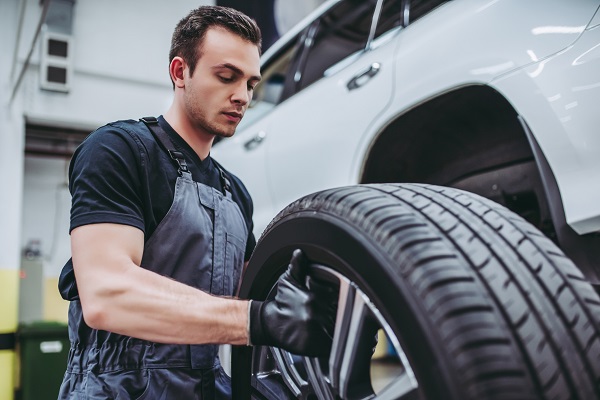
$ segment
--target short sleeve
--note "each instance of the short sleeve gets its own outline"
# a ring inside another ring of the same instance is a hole
[[[115,126],[107,125],[90,134],[78,148],[72,158],[69,170],[69,187],[72,199],[70,231],[82,225],[101,223],[114,223],[134,226],[144,231],[144,226],[142,204],[140,197],[142,158],[139,148],[135,140],[128,132]]]

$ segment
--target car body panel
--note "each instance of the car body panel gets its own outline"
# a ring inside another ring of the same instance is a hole
[[[527,122],[552,169],[561,193],[567,223],[579,234],[600,231],[600,185],[594,184],[598,179],[600,168],[600,158],[598,154],[600,147],[600,115],[598,111],[598,102],[600,98],[600,26],[587,31],[574,45],[562,52],[544,61],[503,77],[491,85],[508,98],[519,113]],[[571,69],[577,70],[574,74]]]
[[[600,9],[598,10],[597,10],[592,20],[589,24],[587,28],[587,29],[591,29],[596,27],[600,25]]]
[[[556,177],[564,203],[567,221],[579,234],[600,230],[600,192],[594,188],[594,180],[600,172],[600,161],[594,160],[594,150],[600,148],[600,141],[593,131],[598,125],[597,114],[590,110],[598,96],[599,68],[598,64],[597,29],[589,29],[600,21],[597,12],[600,1],[520,0],[453,0],[394,34],[393,40],[346,62],[332,74],[324,77],[241,127],[234,138],[221,143],[213,149],[218,159],[245,182],[255,202],[255,232],[258,236],[272,217],[294,199],[325,188],[358,183],[371,146],[386,126],[408,111],[447,92],[471,85],[488,85],[503,94],[530,126]],[[263,55],[263,65],[267,65],[319,15],[340,1],[332,1],[325,4],[277,42]],[[381,63],[381,71],[364,87],[351,91],[346,86],[350,78],[374,63]],[[265,143],[251,152],[242,146],[260,132],[266,132]],[[575,107],[566,92],[581,98]],[[561,101],[550,101],[559,91],[564,95]],[[573,74],[573,68],[578,68],[585,77]]]
[[[268,163],[270,171],[276,171],[283,165],[295,166],[295,172],[303,179],[293,179],[293,174],[284,174],[272,173],[270,182],[273,188],[275,204],[282,206],[308,193],[332,187],[351,183],[351,165],[353,152],[362,136],[376,116],[389,105],[394,87],[388,83],[393,79],[394,66],[392,54],[385,45],[365,54],[359,59],[339,71],[329,79],[323,79],[307,88],[279,106],[281,111],[271,121],[268,144]],[[375,64],[379,64],[380,70],[369,81],[357,89],[349,90],[347,86],[351,79]],[[312,157],[316,145],[319,149],[320,157]],[[315,92],[318,92],[319,104],[314,104]]]
[[[571,15],[565,7],[562,11],[570,17],[559,26],[568,27],[570,22],[577,29],[555,29],[562,40],[558,43],[550,39],[551,33],[545,34],[534,33],[549,31],[552,16],[526,12],[511,20],[511,26],[519,25],[522,32],[530,32],[523,41],[518,42],[516,36],[512,41],[501,40],[495,45],[489,46],[497,34],[492,28],[494,19],[503,16],[508,18],[509,10],[498,6],[512,2],[493,2],[470,14],[475,23],[464,19],[443,29],[447,34],[442,37],[428,34],[432,29],[419,21],[404,30],[400,38],[397,53],[394,105],[373,124],[373,131],[367,133],[356,150],[353,171],[356,182],[361,175],[370,147],[387,123],[420,104],[456,88],[472,85],[487,84],[502,93],[525,118],[554,170],[563,199],[567,221],[576,232],[583,234],[600,230],[600,187],[590,184],[600,170],[600,158],[596,154],[600,146],[600,137],[596,132],[600,122],[598,114],[591,108],[600,98],[600,74],[598,36],[595,29],[586,29],[582,22],[587,21],[598,7],[598,2],[590,2]],[[423,21],[440,25],[456,14],[469,14],[463,7],[472,6],[467,2],[452,2]],[[551,101],[559,89],[582,98],[577,107],[573,99],[550,103],[542,94],[538,85],[544,85]],[[519,82],[512,75],[526,75],[540,83]],[[474,36],[462,27],[478,26],[478,35]],[[566,71],[578,62],[577,68],[587,70],[579,74]],[[421,65],[438,65],[442,68],[424,70]],[[460,49],[452,45],[456,40],[464,44]],[[545,116],[541,109],[545,104],[550,104]],[[566,128],[561,119],[571,119]],[[528,60],[529,54],[539,55]],[[438,49],[425,53],[423,49]],[[452,8],[460,4],[460,11]]]
[[[278,210],[273,205],[271,189],[268,179],[270,174],[267,168],[267,150],[262,142],[252,145],[263,132],[268,132],[270,121],[268,116],[251,124],[244,130],[237,133],[231,138],[214,147],[210,155],[220,162],[231,172],[241,179],[252,197],[254,205],[254,233],[258,237],[266,226],[262,221],[270,221]]]

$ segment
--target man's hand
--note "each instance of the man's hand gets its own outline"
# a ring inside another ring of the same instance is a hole
[[[322,283],[317,282],[314,278],[308,276],[308,262],[301,250],[295,250],[287,270],[280,278],[277,284],[277,291],[274,299],[262,302],[258,301],[252,301],[250,307],[250,340],[252,345],[266,345],[280,348],[298,355],[317,357],[328,356],[331,348],[335,321],[335,305],[337,301],[337,291]]]

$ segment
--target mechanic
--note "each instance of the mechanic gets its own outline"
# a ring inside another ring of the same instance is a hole
[[[303,356],[327,356],[332,342],[333,316],[325,313],[334,295],[308,275],[308,261],[301,251],[295,250],[288,269],[279,280],[275,297],[265,302],[235,299],[242,271],[254,248],[251,199],[242,182],[209,156],[214,137],[232,137],[250,102],[254,86],[260,81],[261,32],[253,20],[234,9],[207,5],[191,11],[176,27],[171,42],[169,70],[174,89],[173,102],[163,117],[112,122],[89,135],[75,152],[69,168],[72,202],[70,227],[72,256],[63,269],[58,285],[62,296],[69,301],[69,333],[71,344],[66,371],[59,395],[59,399],[111,399],[146,398],[150,399],[231,398],[231,386],[218,360],[218,344],[275,346]]]

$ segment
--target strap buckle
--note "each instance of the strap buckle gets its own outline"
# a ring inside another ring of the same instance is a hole
[[[178,171],[180,175],[185,172],[189,172],[189,169],[185,160],[184,154],[179,151],[173,150],[168,150],[168,152],[171,158],[176,161],[179,167]]]
[[[173,144],[167,133],[161,128],[156,117],[144,117],[139,119],[145,123],[148,128],[157,140],[167,152],[171,158],[177,163],[178,167],[178,172],[181,177],[185,173],[189,173],[190,171],[185,160],[185,158],[182,152],[173,149]]]
[[[231,187],[229,179],[227,178],[223,169],[219,168],[219,170],[223,187],[223,188],[226,193],[229,192],[230,194],[231,190]]]
[[[150,117],[144,117],[140,118],[144,123],[149,124],[158,124],[158,121],[156,117],[152,117],[152,116]]]

